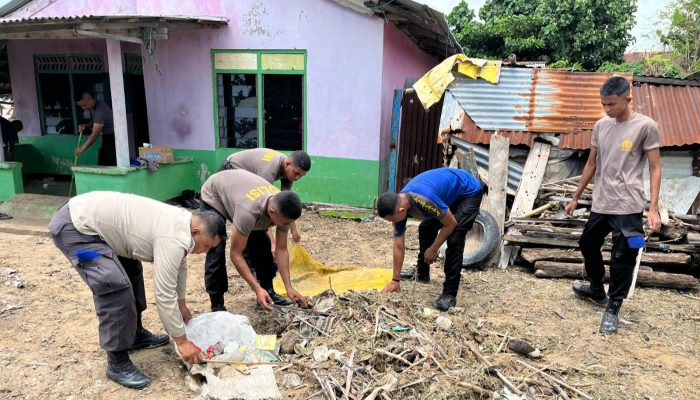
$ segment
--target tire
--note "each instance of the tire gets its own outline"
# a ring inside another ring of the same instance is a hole
[[[493,216],[482,208],[473,223],[480,225],[483,231],[483,238],[479,247],[472,251],[463,253],[463,267],[484,267],[484,263],[488,261],[499,247],[501,239],[497,222]],[[439,251],[440,256],[444,258],[446,248],[446,244],[442,245]]]

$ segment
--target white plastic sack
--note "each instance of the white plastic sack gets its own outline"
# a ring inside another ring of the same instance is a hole
[[[225,311],[205,313],[191,319],[186,328],[186,333],[189,340],[193,342],[205,352],[209,346],[221,342],[225,348],[232,348],[236,349],[239,345],[254,346],[256,337],[256,333],[251,326],[248,317],[241,315],[236,315]]]

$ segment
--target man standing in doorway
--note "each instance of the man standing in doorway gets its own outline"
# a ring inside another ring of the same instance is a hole
[[[116,153],[115,136],[112,110],[107,104],[96,98],[95,94],[90,92],[83,92],[80,100],[76,103],[85,111],[90,111],[92,115],[92,119],[86,124],[79,124],[79,132],[83,132],[86,128],[92,131],[84,144],[75,149],[75,155],[78,156],[83,153],[102,135],[102,143],[98,155],[98,165],[107,166],[116,166]]]
[[[259,305],[266,310],[272,310],[271,302],[277,305],[290,305],[289,301],[275,292],[271,283],[278,268],[289,298],[292,302],[306,306],[307,300],[291,286],[289,271],[289,255],[287,249],[287,239],[289,227],[301,214],[302,206],[301,201],[295,193],[288,191],[281,191],[263,178],[245,170],[225,170],[212,175],[201,188],[201,210],[214,210],[233,224],[233,232],[231,236],[230,258],[238,272],[254,291]],[[228,277],[225,267],[211,270],[209,254],[205,266],[205,285],[211,301],[212,311],[225,311],[224,296],[228,289]],[[276,226],[275,264],[270,248],[270,241],[266,232],[272,225]],[[225,246],[220,245],[211,250],[221,262],[225,262]],[[257,276],[253,276],[247,261],[243,256],[244,250],[254,260]]]
[[[415,177],[398,193],[383,193],[377,201],[377,210],[380,217],[394,223],[393,268],[393,279],[382,291],[387,292],[399,292],[401,279],[415,279],[419,282],[426,283],[430,282],[429,267],[437,258],[439,248],[447,241],[447,246],[444,267],[445,277],[443,292],[434,303],[435,308],[444,312],[455,306],[461,274],[466,235],[473,225],[479,211],[484,189],[480,181],[466,171],[452,168],[438,168],[421,173]],[[419,251],[417,265],[414,270],[401,273],[405,252],[405,230],[408,216],[422,220],[419,226]]]
[[[584,168],[577,190],[565,210],[570,216],[577,207],[577,201],[595,174],[595,182],[591,212],[579,242],[590,285],[575,283],[572,288],[576,295],[606,307],[600,327],[600,333],[615,333],[618,328],[618,315],[621,305],[631,286],[638,252],[643,245],[644,231],[642,216],[646,203],[643,181],[643,168],[647,159],[649,164],[651,200],[647,218],[650,231],[657,231],[660,227],[658,204],[661,175],[660,152],[661,139],[657,124],[650,118],[632,110],[629,81],[622,77],[610,77],[600,89],[601,103],[607,116],[598,121],[593,130],[590,155]],[[605,272],[601,251],[606,236],[612,232],[613,245],[610,264],[610,285],[606,295],[603,283]]]

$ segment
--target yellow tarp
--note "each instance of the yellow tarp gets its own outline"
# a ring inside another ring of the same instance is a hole
[[[456,79],[452,71],[455,65],[457,65],[457,72],[465,76],[475,79],[480,78],[494,84],[498,83],[500,77],[501,61],[496,61],[470,58],[462,54],[456,54],[446,59],[423,76],[413,85],[413,87],[425,109],[429,109],[435,103],[439,102],[448,86],[452,82]]]
[[[392,280],[392,270],[388,268],[363,268],[347,266],[343,267],[330,267],[322,264],[315,260],[300,244],[292,243],[289,250],[291,283],[294,288],[305,296],[315,295],[331,288],[337,293],[342,293],[349,290],[366,291],[374,289],[381,290]],[[277,293],[287,295],[279,273],[272,283]]]

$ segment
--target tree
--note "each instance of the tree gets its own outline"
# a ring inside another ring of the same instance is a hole
[[[617,64],[608,62],[604,63],[598,70],[600,72],[628,72],[636,75],[657,76],[669,78],[682,78],[683,74],[679,66],[670,59],[659,55],[655,55],[636,62]]]
[[[621,62],[626,46],[634,39],[629,32],[634,24],[634,14],[636,10],[636,0],[487,0],[479,14],[483,21],[464,21],[456,16],[464,12],[467,3],[461,2],[448,17],[456,37],[464,49],[467,55],[490,58],[504,58],[514,52],[520,60],[544,61],[549,62],[560,60],[568,64],[580,64],[584,69],[594,70],[606,61]]]
[[[666,10],[662,13],[662,18],[668,23],[669,27],[667,32],[657,31],[661,43],[670,48],[674,56],[678,58],[679,63],[686,72],[692,72],[700,69],[700,0],[679,0],[669,5]]]

